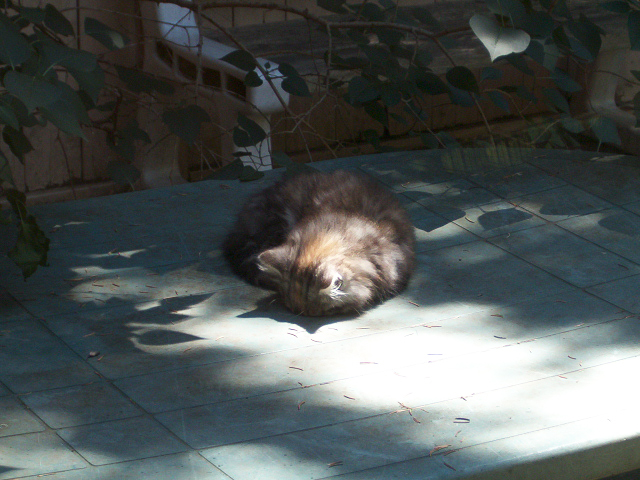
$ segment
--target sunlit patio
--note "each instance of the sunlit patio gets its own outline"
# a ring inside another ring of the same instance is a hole
[[[418,268],[406,292],[358,317],[308,318],[291,315],[269,293],[247,285],[233,275],[221,256],[220,243],[242,201],[282,174],[272,170],[259,182],[209,181],[33,208],[40,224],[51,239],[50,264],[25,281],[5,255],[0,258],[0,479],[53,477],[57,480],[103,479],[246,480],[320,479],[335,477],[346,480],[433,479],[595,479],[640,468],[640,426],[637,379],[640,368],[640,163],[637,158],[589,152],[514,151],[493,155],[478,149],[443,155],[441,151],[388,153],[317,163],[318,170],[357,169],[373,176],[400,195],[416,226]],[[2,235],[3,251],[9,250],[12,239]]]

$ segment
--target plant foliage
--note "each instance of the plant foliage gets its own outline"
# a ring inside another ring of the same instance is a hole
[[[458,148],[458,141],[445,131],[432,131],[426,106],[432,98],[445,96],[451,104],[481,112],[496,152],[495,136],[483,111],[490,105],[528,121],[521,104],[544,104],[557,113],[545,124],[530,122],[530,145],[557,147],[570,146],[574,135],[590,132],[602,143],[621,144],[616,128],[608,118],[572,116],[571,99],[582,87],[568,74],[567,65],[585,67],[598,56],[605,31],[583,15],[573,12],[569,0],[486,0],[465,26],[452,28],[440,21],[432,6],[401,7],[395,0],[317,0],[317,5],[333,17],[317,16],[291,6],[285,7],[329,35],[330,40],[323,55],[325,72],[319,76],[302,75],[292,63],[266,64],[246,48],[236,49],[221,59],[239,70],[246,89],[278,86],[291,96],[312,99],[327,93],[372,119],[379,128],[364,127],[359,137],[380,152],[390,149],[385,143],[393,130],[420,139],[426,148]],[[8,256],[20,267],[25,278],[47,262],[48,240],[25,205],[25,194],[17,189],[7,157],[9,152],[22,163],[33,152],[28,129],[51,124],[65,134],[86,139],[87,128],[98,128],[106,132],[107,144],[119,157],[107,166],[113,181],[133,186],[141,175],[134,163],[140,145],[152,144],[145,126],[120,116],[125,107],[139,107],[142,103],[155,112],[169,134],[175,135],[189,145],[196,145],[204,125],[212,120],[201,106],[171,100],[177,95],[173,81],[126,66],[109,63],[104,56],[79,49],[73,25],[52,5],[29,8],[8,0],[0,1],[0,107],[0,187],[12,207],[18,237]],[[268,140],[266,131],[248,115],[238,114],[236,126],[228,131],[238,149],[236,160],[219,170],[212,178],[251,180],[263,175],[243,161],[255,147]],[[640,50],[640,3],[635,0],[601,1],[600,7],[623,18],[632,50]],[[82,30],[108,53],[131,45],[129,36],[87,15]],[[456,61],[450,53],[455,47],[457,33],[471,32],[486,51],[486,68],[477,69]],[[273,162],[292,173],[302,168],[283,153],[273,153]],[[306,114],[295,117],[295,127],[302,135],[310,130]],[[521,72],[523,81],[514,83],[504,80],[505,68]],[[335,48],[333,39],[352,46],[348,56]],[[435,67],[435,57],[448,61],[445,67]],[[633,101],[640,120],[640,95]],[[7,223],[11,218],[0,211],[0,222]],[[332,143],[326,139],[325,146],[331,151]],[[280,7],[264,2],[271,9]],[[640,72],[632,72],[639,81]]]

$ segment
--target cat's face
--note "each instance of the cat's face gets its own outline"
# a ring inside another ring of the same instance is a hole
[[[258,258],[258,265],[262,272],[265,284],[277,291],[287,307],[294,313],[309,316],[325,316],[360,311],[373,300],[374,289],[368,274],[375,274],[375,267],[365,260],[349,258],[343,258],[339,255],[317,257],[311,262],[305,261],[305,255],[295,249],[285,245],[263,252]]]

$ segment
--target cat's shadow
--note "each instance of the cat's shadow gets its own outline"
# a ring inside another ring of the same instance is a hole
[[[269,318],[275,321],[283,323],[294,324],[304,329],[307,333],[312,334],[316,333],[320,328],[326,325],[333,324],[358,318],[357,314],[314,317],[297,315],[288,310],[278,299],[277,295],[274,294],[258,301],[254,310],[238,315],[238,318]]]

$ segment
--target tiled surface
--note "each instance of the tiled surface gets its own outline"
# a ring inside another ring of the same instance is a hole
[[[257,183],[207,182],[36,208],[38,220],[51,235],[50,265],[25,282],[4,256],[0,265],[0,479],[52,477],[63,480],[118,478],[145,479],[367,479],[524,478],[593,479],[640,467],[640,424],[636,420],[637,387],[633,381],[640,366],[640,169],[629,158],[584,152],[522,151],[492,155],[483,149],[452,152],[398,152],[317,163],[319,170],[360,169],[396,191],[416,226],[418,267],[406,292],[360,316],[308,319],[288,313],[271,295],[235,279],[221,258],[220,243],[241,201],[277,177],[274,171]],[[9,236],[0,236],[6,251]]]

